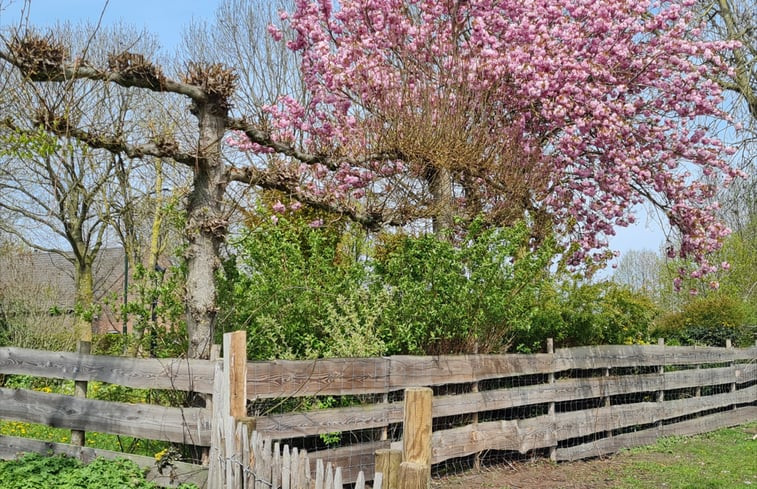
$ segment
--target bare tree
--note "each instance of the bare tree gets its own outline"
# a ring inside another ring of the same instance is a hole
[[[619,263],[612,276],[613,281],[626,285],[634,290],[647,294],[652,297],[656,297],[659,288],[661,284],[665,283],[661,276],[661,268],[663,265],[664,259],[661,254],[650,250],[630,250],[624,253]]]
[[[757,213],[757,21],[757,12],[751,0],[700,0],[699,5],[708,30],[707,34],[713,39],[736,41],[741,45],[727,55],[727,60],[732,68],[732,74],[715,80],[732,94],[729,111],[736,120],[742,123],[742,129],[728,138],[739,149],[735,156],[737,165],[747,174],[747,178],[736,182],[732,187],[718,195],[723,205],[723,217],[736,232],[746,232]]]
[[[741,44],[729,54],[727,60],[733,69],[732,76],[722,78],[718,80],[722,87],[740,95],[753,119],[757,119],[757,10],[752,2],[748,0],[701,0],[701,8],[704,16],[708,23],[711,35],[719,39],[737,41]]]
[[[6,86],[2,103],[5,114],[25,114],[26,117],[7,117],[2,121],[1,128],[5,153],[0,171],[0,186],[3,192],[0,209],[15,217],[13,226],[4,226],[5,231],[13,234],[29,247],[58,254],[66,258],[73,266],[76,295],[77,333],[82,340],[91,340],[92,320],[96,312],[93,265],[105,243],[109,226],[114,221],[116,189],[114,185],[117,156],[107,151],[90,147],[64,131],[45,131],[44,126],[55,122],[49,119],[50,115],[63,110],[67,112],[67,120],[80,124],[109,124],[122,127],[128,126],[127,108],[129,96],[91,83],[75,84],[65,82],[42,85],[28,84],[18,73],[8,72],[10,80]],[[63,25],[59,30],[68,43],[95,57],[98,53],[91,46],[95,43],[104,43],[110,32],[103,32],[101,38]],[[56,55],[62,55],[67,48],[62,44],[44,41]],[[137,42],[142,34],[132,33],[133,42]],[[123,33],[122,41],[128,40],[128,35]]]

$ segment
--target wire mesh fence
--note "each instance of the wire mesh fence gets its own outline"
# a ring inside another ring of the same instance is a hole
[[[570,348],[539,355],[479,355],[424,357],[394,357],[348,360],[327,360],[276,362],[253,362],[248,365],[248,415],[258,417],[257,427],[263,434],[308,451],[313,458],[321,458],[342,468],[345,483],[355,482],[358,473],[374,474],[374,451],[401,445],[403,388],[429,385],[434,393],[432,453],[433,474],[440,475],[536,457],[569,460],[606,455],[624,447],[651,443],[661,436],[697,433],[757,419],[757,348],[745,349],[693,347],[669,347],[661,344]]]

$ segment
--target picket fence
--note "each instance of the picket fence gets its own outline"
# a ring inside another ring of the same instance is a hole
[[[238,424],[235,439],[240,441],[233,452],[228,454],[222,450],[219,454],[221,458],[227,460],[223,472],[215,484],[219,487],[230,487],[242,489],[269,489],[273,488],[290,489],[342,489],[344,485],[341,467],[333,467],[331,463],[324,464],[323,459],[316,459],[314,475],[311,470],[311,462],[306,450],[300,450],[296,447],[291,448],[287,445],[280,446],[278,442],[272,442],[270,438],[265,438],[256,431],[249,433],[244,424]],[[354,489],[366,489],[366,480],[364,474],[360,471]],[[381,489],[382,473],[373,476],[373,489]]]

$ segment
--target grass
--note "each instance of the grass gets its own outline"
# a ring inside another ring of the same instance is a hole
[[[433,482],[433,489],[712,489],[757,488],[757,439],[753,438],[757,432],[757,422],[751,422],[737,427],[719,430],[711,433],[687,437],[670,437],[661,439],[654,445],[621,451],[615,455],[572,462],[556,463],[541,458],[530,462],[453,475]]]
[[[757,432],[757,421],[745,425],[690,437],[672,437],[659,440],[655,445],[630,450],[621,456],[622,463],[613,479],[619,482],[613,487],[619,489],[721,489],[757,487],[757,441],[753,438]]]

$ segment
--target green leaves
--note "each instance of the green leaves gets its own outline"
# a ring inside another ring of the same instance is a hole
[[[48,457],[37,454],[27,454],[17,460],[0,461],[0,487],[7,489],[36,489],[44,487],[55,487],[59,489],[157,489],[156,485],[145,480],[143,470],[133,462],[126,459],[107,460],[99,458],[85,466],[76,459],[63,456]],[[190,489],[195,486],[181,485],[185,489]]]
[[[281,216],[275,221],[263,218],[236,243],[236,255],[224,265],[224,275],[219,279],[220,311],[219,320],[222,331],[244,328],[249,332],[248,354],[250,358],[299,358],[323,355],[325,350],[330,348],[329,334],[341,335],[338,341],[344,343],[352,335],[353,325],[358,325],[364,332],[374,313],[366,305],[373,302],[364,295],[367,271],[363,263],[354,258],[362,253],[355,251],[350,232],[344,231],[340,225],[315,228],[308,226],[307,219],[294,215],[288,218]],[[340,350],[362,351],[360,345],[350,346],[342,344]],[[339,316],[339,325],[327,318]]]
[[[556,252],[549,242],[535,251],[528,248],[529,234],[526,225],[518,224],[509,228],[482,229],[474,222],[464,242],[455,245],[434,235],[395,238],[385,246],[375,264],[377,277],[390,294],[391,300],[387,313],[390,350],[405,353],[446,353],[479,351],[484,352],[506,351],[512,336],[527,326],[527,320],[534,303],[540,282],[549,276],[548,268]]]
[[[695,298],[684,304],[680,311],[668,313],[659,320],[655,334],[666,339],[669,343],[687,345],[725,346],[726,340],[730,339],[735,346],[751,346],[757,327],[749,322],[749,307],[739,298],[724,292]]]
[[[59,140],[48,134],[43,128],[39,128],[33,132],[23,131],[19,130],[5,133],[0,135],[0,141],[1,153],[16,156],[20,158],[47,157],[54,155],[59,148]]]
[[[455,244],[433,235],[412,236],[384,234],[374,241],[341,225],[310,228],[306,219],[280,215],[274,220],[262,218],[236,244],[236,257],[225,264],[221,285],[221,322],[225,330],[245,328],[249,336],[248,353],[251,358],[295,358],[327,356],[373,356],[385,354],[471,352],[477,343],[480,351],[505,351],[515,333],[526,328],[541,284],[549,279],[549,266],[556,253],[550,241],[534,251],[529,248],[530,233],[523,223],[504,229],[485,229],[476,221],[464,239]]]
[[[542,284],[539,294],[539,306],[535,309],[531,319],[532,328],[515,338],[516,346],[519,351],[526,352],[543,351],[545,338],[552,337],[555,341],[555,345],[559,347],[599,344],[624,344],[643,343],[649,341],[649,331],[658,311],[651,299],[643,294],[612,282],[585,283],[571,276],[564,280]]]

